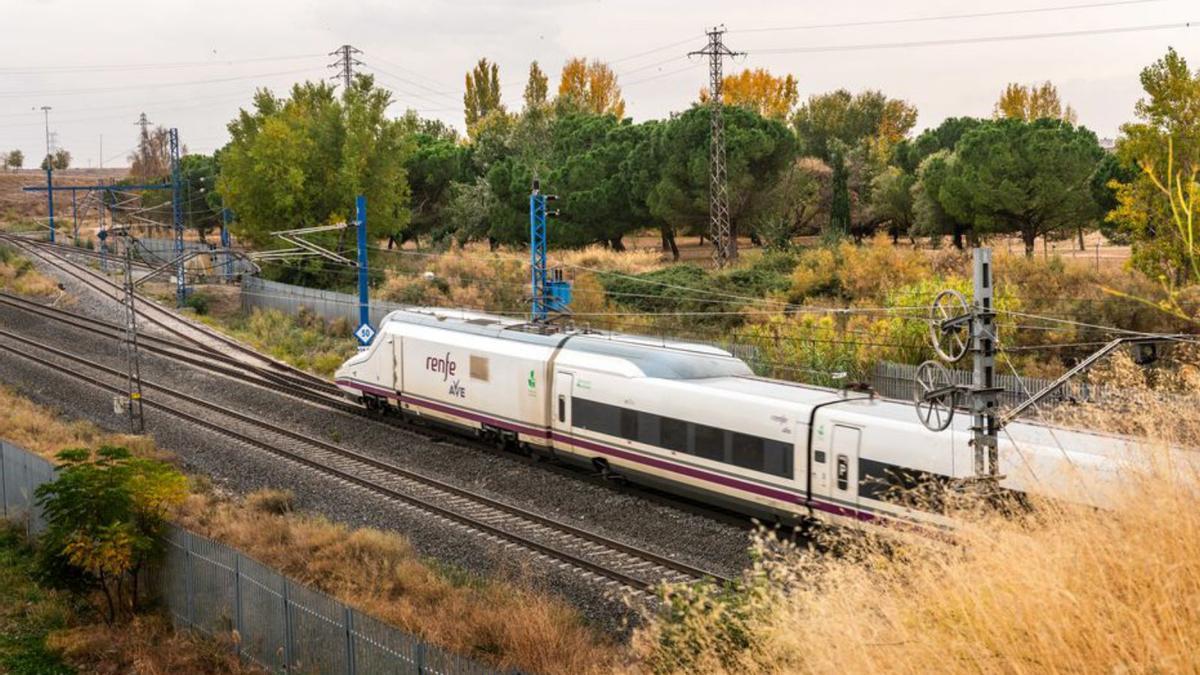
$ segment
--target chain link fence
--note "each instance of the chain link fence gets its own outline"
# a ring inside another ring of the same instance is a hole
[[[178,626],[191,628],[210,636],[231,636],[240,656],[272,672],[348,674],[448,675],[453,673],[486,674],[498,672],[473,660],[446,651],[360,612],[331,597],[300,584],[232,548],[182,528],[171,526],[166,537],[166,556],[150,576],[151,587]],[[45,529],[45,522],[35,496],[36,487],[54,480],[55,470],[49,461],[16,446],[0,440],[0,498],[4,518],[22,522],[31,538]]]
[[[874,368],[870,384],[882,397],[911,401],[914,396],[914,385],[917,366],[890,362],[879,362]],[[1009,408],[1019,404],[1051,384],[1054,380],[999,373],[995,375],[995,386],[1004,389],[999,395],[999,402],[1003,408]],[[1106,395],[1106,389],[1081,380],[1064,383],[1039,404],[1049,406],[1071,402],[1094,402]],[[972,385],[973,372],[965,370],[948,369],[952,384],[966,386]]]
[[[252,309],[276,310],[289,315],[297,315],[302,307],[327,321],[345,319],[352,327],[358,324],[358,295],[297,286],[248,276],[241,279],[241,307],[247,312]],[[370,302],[370,322],[378,328],[386,314],[410,306],[376,300]]]

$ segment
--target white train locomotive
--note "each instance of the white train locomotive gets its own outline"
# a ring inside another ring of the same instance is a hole
[[[901,521],[910,525],[945,525],[944,517],[900,502],[893,488],[927,480],[950,481],[971,476],[974,461],[965,415],[943,433],[930,432],[917,419],[911,404],[755,377],[746,363],[712,346],[654,341],[634,336],[580,332],[542,333],[519,321],[481,314],[440,310],[411,310],[389,313],[371,347],[346,361],[336,374],[337,385],[349,396],[371,407],[390,407],[415,416],[502,438],[564,459],[590,463],[652,485],[757,516],[791,523],[813,516],[842,521]],[[1015,422],[1007,427],[1000,446],[1002,488],[1083,499],[1114,479],[1119,459],[1132,444],[1119,438]],[[1088,491],[1079,491],[1081,476]]]

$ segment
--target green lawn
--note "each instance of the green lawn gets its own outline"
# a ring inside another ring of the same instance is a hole
[[[49,632],[66,627],[70,611],[65,601],[56,594],[39,587],[33,580],[33,552],[25,542],[20,531],[7,524],[0,523],[0,673],[42,675],[76,672],[55,655],[46,649],[46,639]]]

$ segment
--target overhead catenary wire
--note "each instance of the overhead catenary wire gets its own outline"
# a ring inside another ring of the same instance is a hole
[[[1111,0],[1104,2],[1095,2],[1079,4],[972,12],[912,17],[900,17],[839,22],[819,23],[784,26],[771,26],[729,29],[728,33],[753,33],[799,31],[877,26],[986,18],[996,18],[1006,16],[1037,14],[1159,3],[1167,0]]]
[[[843,52],[918,48],[989,43],[1026,41],[1087,36],[1184,29],[1200,26],[1200,21],[1182,21],[1170,23],[1050,32],[920,40],[894,42],[770,48],[750,49],[751,53],[756,55]]]

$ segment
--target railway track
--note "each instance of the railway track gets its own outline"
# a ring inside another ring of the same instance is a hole
[[[582,573],[583,577],[640,593],[648,593],[661,582],[690,582],[705,578],[720,582],[730,581],[707,571],[448,483],[198,398],[166,386],[143,380],[143,388],[154,395],[142,398],[145,405],[384,498],[511,549],[518,549]],[[5,331],[0,331],[0,349],[111,393],[125,394],[123,387],[79,371],[87,368],[121,382],[124,373]],[[54,359],[35,355],[31,350],[44,352]],[[52,359],[69,362],[70,368]]]
[[[204,351],[196,352],[188,350],[169,340],[151,335],[139,333],[138,340],[139,351],[157,355],[190,365],[207,372],[223,375],[239,381],[256,385],[306,401],[334,408],[349,413],[360,414],[364,409],[360,406],[349,402],[337,393],[320,391],[280,377],[275,374],[245,367],[242,363],[219,354]],[[72,313],[62,309],[48,306],[11,294],[0,292],[0,306],[6,306],[119,342],[125,338],[124,327],[105,321]]]
[[[251,348],[210,328],[187,320],[154,302],[139,295],[136,299],[139,318],[206,352],[220,355],[237,361],[240,366],[254,369],[258,372],[316,390],[337,394],[337,389],[333,383],[300,370],[280,361],[264,356]],[[105,276],[66,258],[66,254],[52,249],[49,244],[7,234],[0,234],[0,241],[5,241],[57,268],[92,289],[104,295],[119,299],[123,296],[123,287]]]

